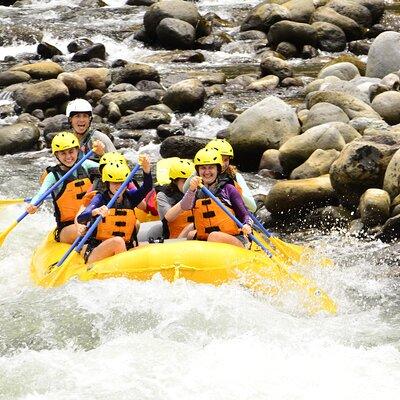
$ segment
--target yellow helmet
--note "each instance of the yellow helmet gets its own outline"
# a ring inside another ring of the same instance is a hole
[[[70,132],[61,132],[56,134],[52,140],[51,146],[52,148],[52,153],[55,154],[55,152],[69,149],[77,147],[79,147],[79,141],[75,135]]]
[[[102,171],[102,181],[104,182],[108,182],[119,183],[124,182],[130,173],[130,170],[127,164],[107,163],[104,167]]]
[[[127,160],[126,159],[121,153],[117,152],[108,152],[104,154],[103,155],[99,161],[99,166],[104,165],[110,163],[127,164]]]
[[[169,178],[173,180],[179,178],[185,178],[185,179],[191,176],[195,171],[194,165],[190,160],[184,159],[176,159],[178,160],[174,161],[170,167],[169,174]]]
[[[211,148],[215,149],[220,152],[221,155],[229,156],[233,158],[234,154],[233,149],[229,142],[224,139],[214,139],[207,143],[208,144],[204,147],[207,148]]]
[[[213,148],[204,148],[199,150],[196,154],[194,158],[194,165],[196,166],[201,165],[216,164],[221,166],[223,165],[221,153]]]

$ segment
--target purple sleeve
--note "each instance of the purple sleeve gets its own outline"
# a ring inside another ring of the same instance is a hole
[[[189,210],[193,208],[194,204],[195,197],[196,191],[193,191],[189,189],[189,191],[188,189],[180,202],[182,210]]]
[[[137,189],[133,189],[129,190],[126,192],[130,200],[134,206],[138,205],[145,197],[151,190],[153,186],[152,176],[151,173],[147,174],[143,172],[143,184],[139,187]]]
[[[92,212],[94,209],[99,207],[105,204],[101,193],[99,193],[93,198],[91,202],[86,208],[78,217],[77,219],[78,223],[83,224],[87,223],[92,217]]]
[[[223,189],[223,192],[225,192],[227,198],[231,204],[236,217],[244,224],[248,224],[252,227],[252,221],[250,216],[244,203],[241,195],[237,189],[231,184],[226,184]]]

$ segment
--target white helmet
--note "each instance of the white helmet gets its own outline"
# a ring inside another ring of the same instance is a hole
[[[86,100],[84,99],[78,98],[74,100],[69,102],[66,109],[66,114],[68,118],[72,117],[74,114],[81,113],[86,113],[90,115],[92,115],[92,107],[90,103]]]

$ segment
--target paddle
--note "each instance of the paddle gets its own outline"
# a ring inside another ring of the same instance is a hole
[[[83,237],[78,236],[67,252],[64,255],[56,265],[56,267],[62,267],[68,265],[71,254],[74,250],[78,253],[80,252],[86,242],[92,234],[101,220],[103,216],[99,215],[89,227],[88,231],[86,233]],[[117,191],[106,205],[107,208],[111,208],[115,202],[122,193],[139,169],[141,165],[137,164],[133,169]]]
[[[33,199],[31,198],[15,198],[13,199],[0,199],[0,207],[4,207],[9,205],[27,202],[28,203]],[[53,197],[49,196],[48,197],[43,200],[51,200],[52,198]]]
[[[225,206],[217,197],[213,195],[211,191],[201,184],[200,187],[202,191],[215,201],[222,210],[236,223],[239,228],[243,228],[244,224],[235,217]],[[268,249],[254,236],[254,235],[250,234],[248,236],[270,257],[272,257],[272,255]]]
[[[323,309],[333,314],[337,313],[336,312],[336,306],[334,302],[321,290],[315,287],[313,283],[306,280],[302,275],[295,273],[289,273],[286,268],[282,268],[281,262],[274,260],[277,266],[279,266],[284,274],[285,274],[292,280],[297,284],[306,289],[309,293],[313,300],[317,300],[320,302]],[[200,185],[201,190],[213,200],[214,200],[221,209],[237,224],[239,228],[242,228],[244,224],[241,223],[224,205],[211,191],[202,185]],[[272,259],[272,255],[262,243],[253,235],[249,234],[248,236]]]
[[[285,242],[277,237],[273,236],[273,234],[265,228],[255,215],[249,212],[250,217],[251,217],[255,224],[255,228],[265,235],[268,240],[275,248],[278,252],[291,262],[297,262],[306,261],[304,256],[308,254],[309,256],[313,251],[309,248],[294,244],[290,244]],[[334,263],[331,259],[324,257],[320,257],[319,262],[321,264],[324,266],[332,265]]]
[[[90,150],[87,154],[74,165],[66,174],[61,177],[61,179],[54,183],[46,192],[41,195],[37,201],[32,204],[36,206],[46,199],[49,194],[73,174],[83,163],[83,162],[94,154],[94,150]],[[17,224],[21,221],[29,214],[26,210],[25,212],[18,217],[11,225],[2,232],[0,232],[0,248],[8,234],[15,228]]]

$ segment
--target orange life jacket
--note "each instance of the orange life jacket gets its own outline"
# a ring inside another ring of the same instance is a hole
[[[220,207],[215,201],[207,197],[205,198],[200,198],[196,200],[193,210],[195,228],[197,231],[197,239],[202,240],[207,240],[209,234],[214,231],[220,231],[228,234],[235,235],[240,234],[240,231],[236,224]],[[234,215],[233,209],[226,204],[224,204],[229,211]],[[219,189],[215,197],[219,197],[218,195]]]
[[[169,232],[169,238],[177,238],[184,228],[190,223],[194,222],[194,217],[191,209],[186,211],[182,211],[174,221],[167,221],[168,228]]]
[[[137,242],[136,224],[137,220],[134,209],[130,205],[128,200],[124,195],[123,199],[123,203],[115,205],[109,210],[109,214],[104,218],[102,220],[97,227],[95,239],[103,241],[112,237],[119,236],[123,238],[126,243],[132,243],[133,241]]]
[[[64,224],[66,222],[73,222],[76,215],[81,205],[83,205],[83,198],[88,190],[91,186],[91,182],[84,168],[79,167],[77,171],[77,177],[72,176],[63,182],[61,189],[57,195],[52,194],[54,207],[55,207],[55,217],[58,225]],[[63,171],[59,166],[48,168],[48,172],[54,173],[57,180],[58,180],[68,171]]]

